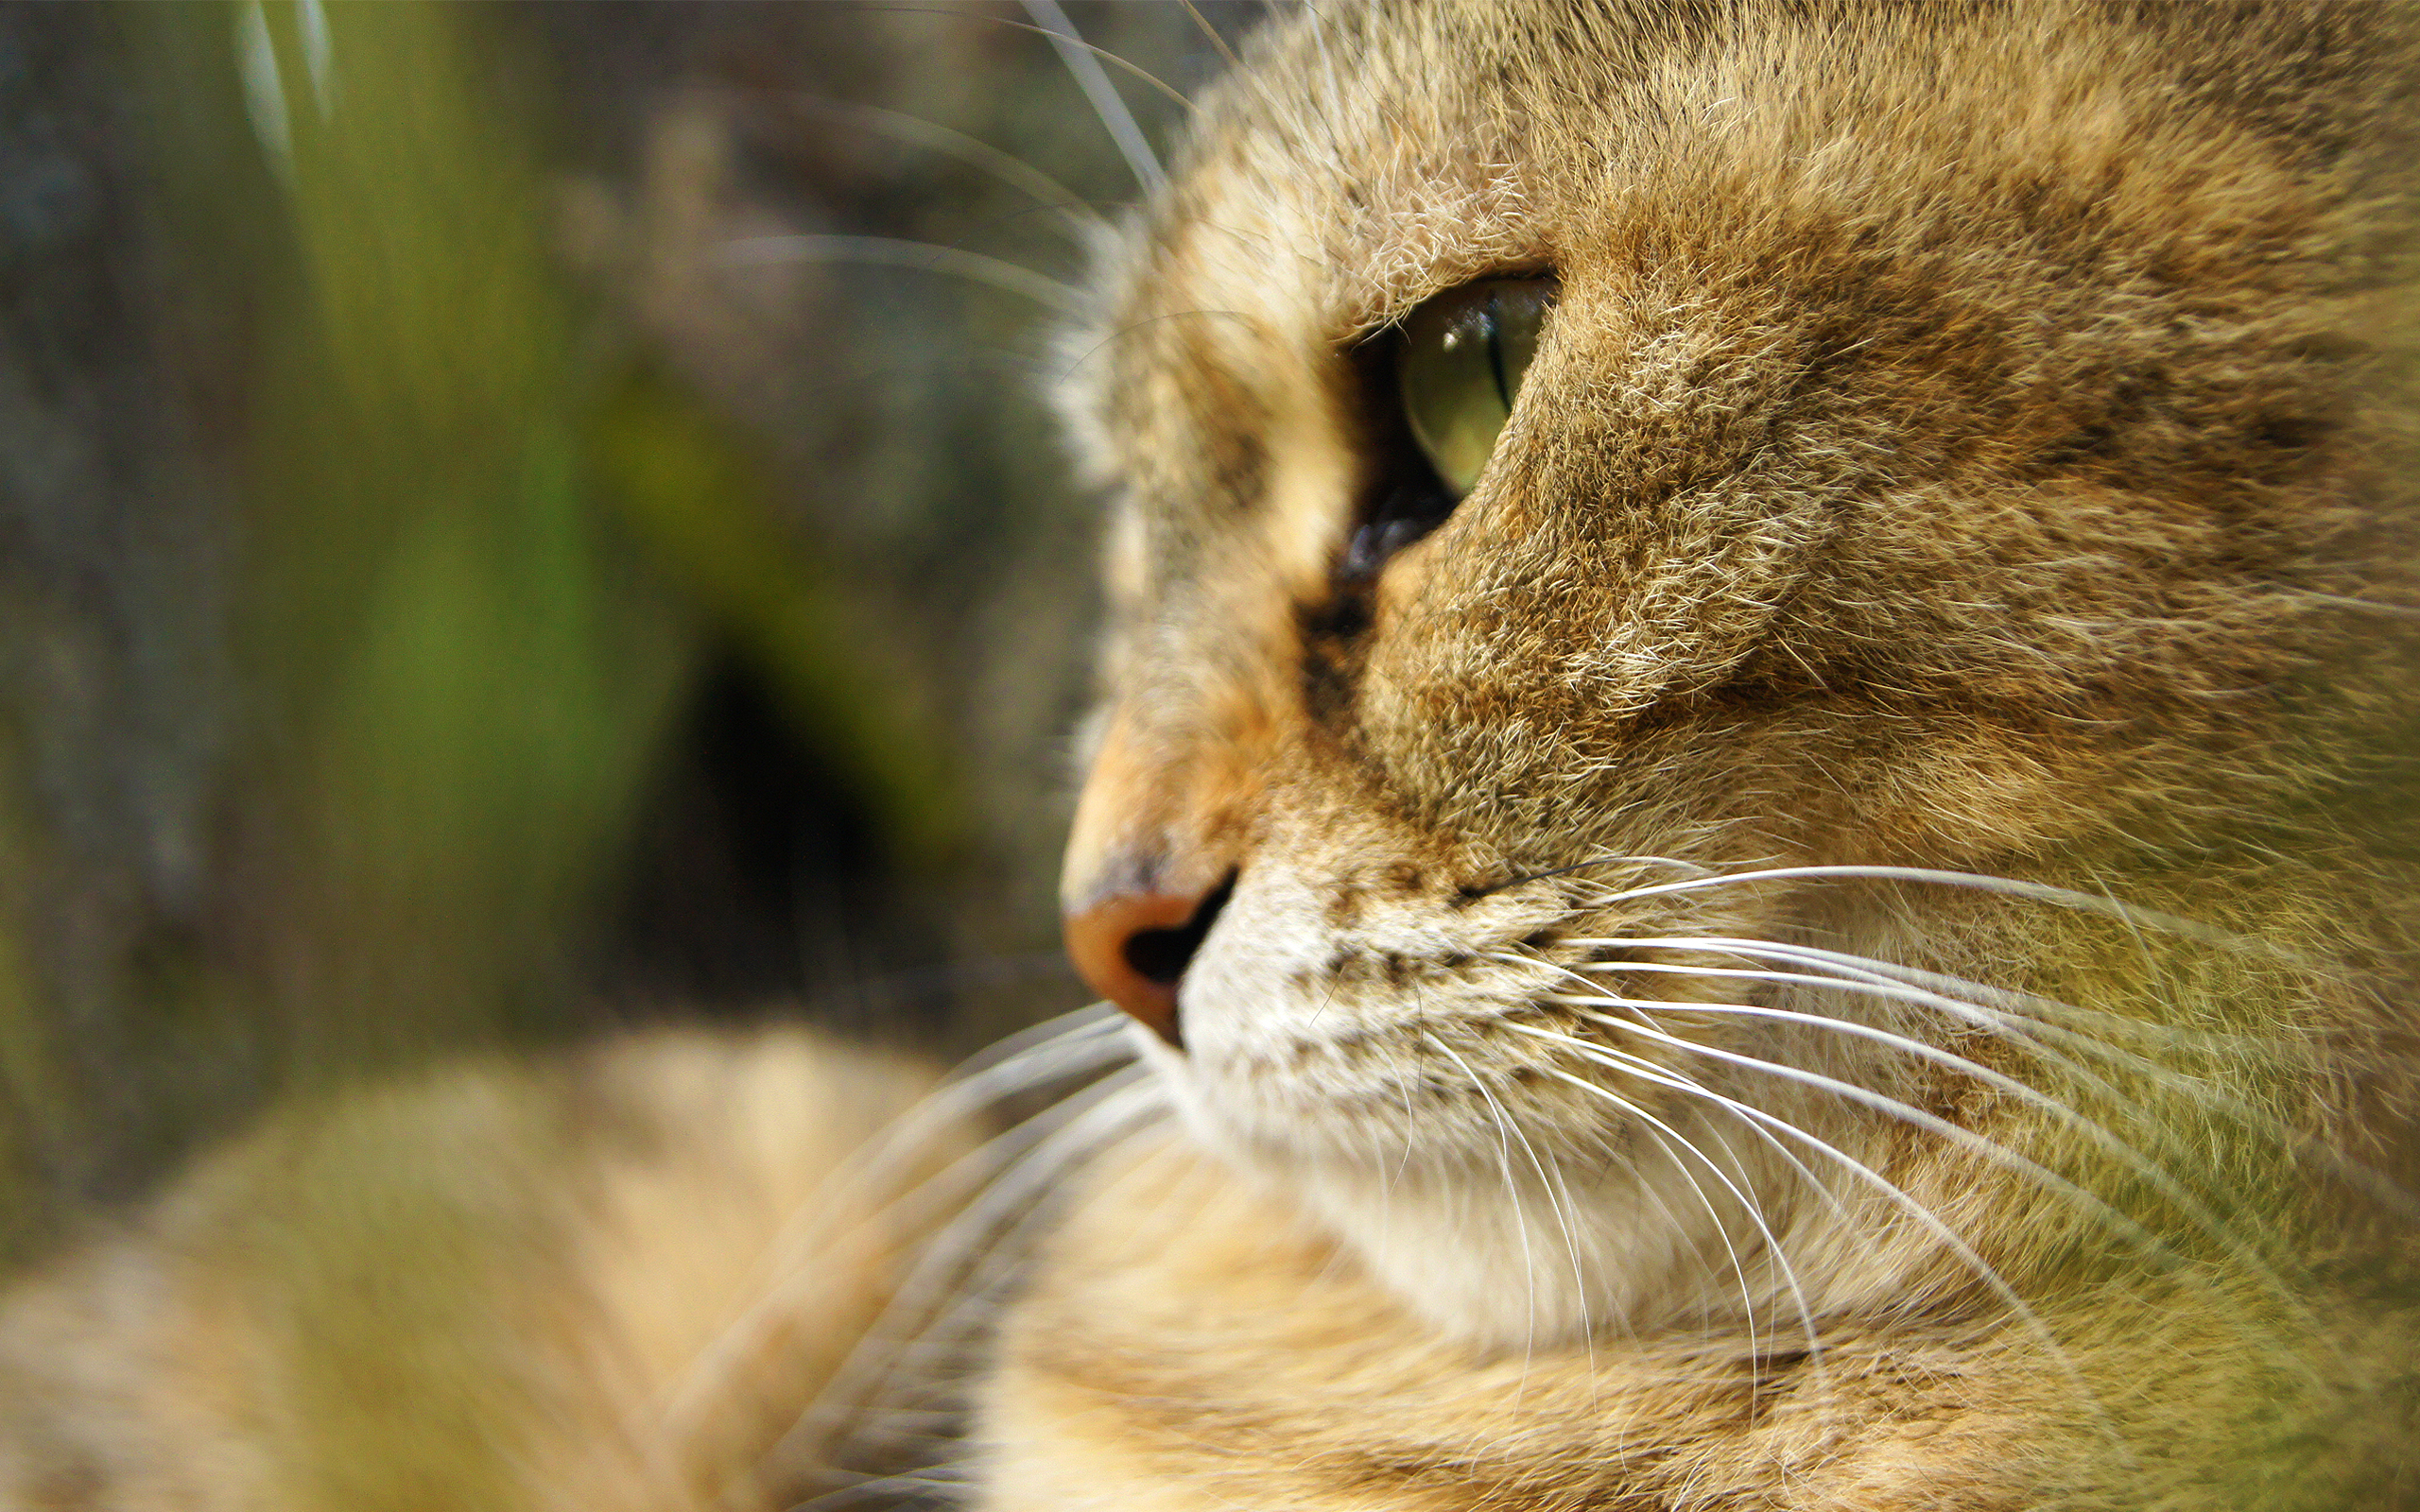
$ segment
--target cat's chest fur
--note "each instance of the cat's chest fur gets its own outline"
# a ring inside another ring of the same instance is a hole
[[[2041,1357],[1955,1322],[1835,1330],[1819,1363],[1797,1338],[1714,1337],[1689,1331],[1496,1350],[1437,1335],[1290,1213],[1189,1151],[1162,1148],[1119,1170],[1068,1233],[1004,1329],[978,1418],[986,1484],[980,1505],[1004,1512],[1113,1505],[1179,1512],[1249,1504],[1311,1508],[1612,1507],[1979,1508],[2032,1504],[2058,1454],[2010,1456],[2012,1435],[2039,1435],[2061,1417]]]

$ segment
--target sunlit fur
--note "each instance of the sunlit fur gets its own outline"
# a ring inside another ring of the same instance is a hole
[[[789,1031],[745,1036],[649,1035],[544,1066],[470,1065],[296,1108],[207,1160],[161,1201],[0,1294],[0,1509],[212,1512],[389,1507],[619,1509],[668,1512],[773,1502],[830,1449],[835,1419],[800,1415],[848,1379],[852,1347],[892,1305],[898,1258],[932,1219],[901,1191],[938,1174],[973,1143],[957,1117],[922,1118],[925,1069]],[[912,1138],[887,1145],[881,1130],[906,1113]]]
[[[993,1508],[2382,1506],[2409,1494],[2411,1026],[2411,396],[2412,42],[2401,14],[2376,7],[1570,3],[1316,6],[1266,31],[1200,110],[1172,183],[1104,259],[1098,317],[1066,344],[1074,428],[1113,508],[1105,703],[1063,885],[1071,909],[1123,890],[1236,888],[1181,985],[1182,1052],[1137,1034],[1210,1161],[1173,1146],[1097,1190],[1008,1326],[989,1404]],[[1451,519],[1360,588],[1335,570],[1379,460],[1353,349],[1442,289],[1501,273],[1551,274],[1561,293],[1493,460]]]

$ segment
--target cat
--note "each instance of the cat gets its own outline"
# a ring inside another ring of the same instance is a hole
[[[1124,1009],[1187,1135],[1101,1177],[1010,1315],[985,1404],[989,1508],[2378,1506],[2411,1497],[2411,882],[2405,779],[2414,596],[2409,435],[2411,21],[2367,6],[1434,4],[1322,7],[1268,33],[1201,111],[1173,186],[1106,259],[1098,318],[1073,344],[1072,420],[1112,507],[1104,708],[1064,871],[1071,953]]]
[[[1168,184],[1101,254],[1094,318],[1064,343],[1068,419],[1091,482],[1111,495],[1101,702],[1063,883],[1071,954],[1131,1024],[1081,1014],[909,1111],[919,1076],[821,1042],[640,1042],[563,1070],[475,1072],[296,1117],[188,1177],[126,1242],[20,1287],[1,1322],[0,1505],[783,1504],[786,1457],[932,1462],[843,1494],[1023,1509],[2383,1507],[2412,1502],[2414,1425],[2411,639],[2411,20],[2368,6],[1423,0],[1320,7],[1270,21],[1199,108]],[[410,1195],[480,1287],[402,1288],[404,1338],[313,1324],[312,1297],[400,1284],[419,1243],[349,1247],[279,1213],[338,1208],[360,1141],[439,1141],[493,1152],[468,1194]],[[973,1094],[1113,1064],[1140,1057],[978,1152]],[[799,1210],[808,1242],[863,1248],[788,1285],[753,1268]],[[898,1429],[963,1386],[977,1400],[964,1452]],[[632,1218],[617,1181],[663,1195],[674,1215]],[[993,1338],[976,1367],[946,1345],[970,1319]]]

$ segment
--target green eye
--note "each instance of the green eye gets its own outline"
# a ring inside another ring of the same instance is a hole
[[[1554,298],[1554,284],[1547,279],[1500,279],[1476,283],[1444,293],[1419,306],[1404,324],[1398,369],[1402,404],[1409,428],[1443,484],[1458,499],[1473,487],[1509,416],[1522,378],[1533,356],[1542,318]]]

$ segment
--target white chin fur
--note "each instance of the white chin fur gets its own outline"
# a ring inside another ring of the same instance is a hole
[[[1646,1332],[1690,1321],[1738,1317],[1744,1283],[1759,1316],[1769,1309],[1774,1280],[1757,1227],[1731,1193],[1703,1169],[1686,1174],[1657,1148],[1638,1161],[1584,1169],[1572,1159],[1536,1158],[1556,1178],[1552,1185],[1538,1176],[1531,1151],[1514,1143],[1500,1160],[1414,1149],[1400,1164],[1308,1155],[1238,1133],[1187,1058],[1146,1032],[1137,1032],[1144,1057],[1167,1079],[1195,1139],[1256,1182],[1283,1195],[1360,1259],[1374,1277],[1417,1314],[1445,1333],[1491,1346],[1518,1349],[1564,1341],[1608,1329]],[[1744,1169],[1731,1177],[1751,1191],[1757,1176]]]

